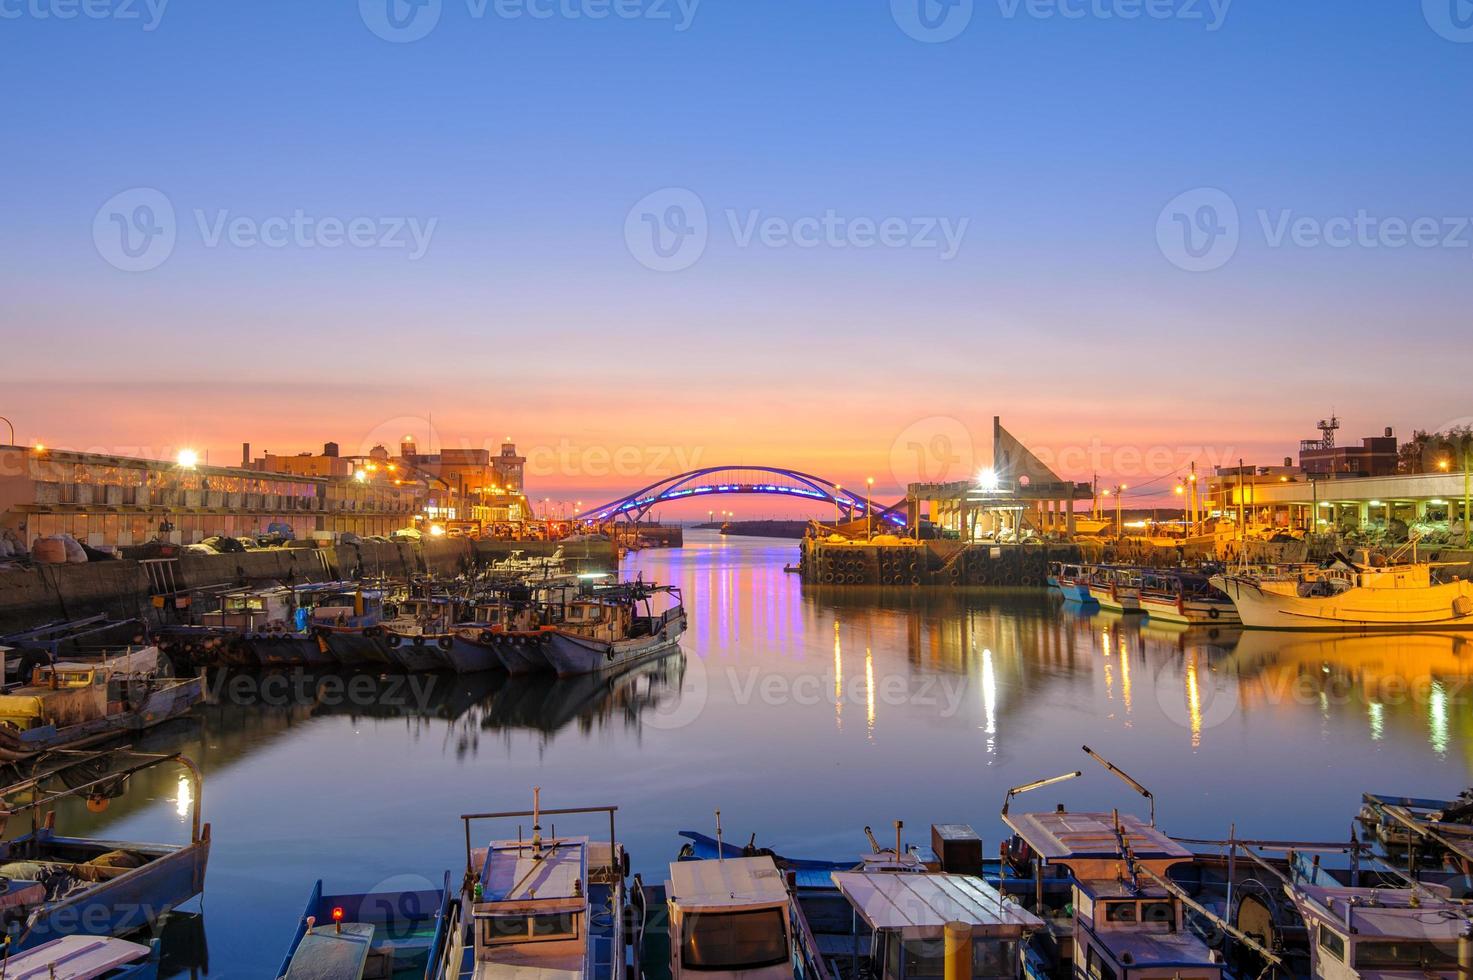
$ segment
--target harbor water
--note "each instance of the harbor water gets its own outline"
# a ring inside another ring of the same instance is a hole
[[[640,551],[625,561],[625,574],[682,587],[690,619],[684,654],[600,681],[460,677],[358,680],[291,675],[223,678],[213,685],[221,704],[202,707],[190,722],[151,734],[144,748],[188,753],[204,767],[203,808],[214,842],[202,911],[203,949],[173,951],[176,976],[272,977],[315,879],[332,892],[364,891],[417,878],[438,884],[447,869],[457,885],[465,857],[460,813],[530,808],[534,785],[548,808],[616,804],[619,833],[647,881],[661,881],[684,828],[712,832],[719,806],[727,841],[758,843],[792,855],[841,858],[865,851],[864,825],[888,842],[902,819],[907,843],[928,844],[930,823],[971,823],[994,855],[1003,833],[997,814],[1007,787],[1081,768],[1085,777],[1022,797],[1015,806],[1119,807],[1144,813],[1147,803],[1081,754],[1086,743],[1156,792],[1159,821],[1168,832],[1195,837],[1244,837],[1346,840],[1363,791],[1449,797],[1469,785],[1469,686],[1473,676],[1473,636],[1335,637],[1179,628],[1068,607],[1045,593],[807,587],[782,569],[796,554],[795,542],[693,531],[681,549]],[[100,814],[66,809],[58,826],[116,839],[182,841],[190,831],[187,786],[157,768]]]

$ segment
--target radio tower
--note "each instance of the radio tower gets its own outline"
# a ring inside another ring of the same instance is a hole
[[[1316,426],[1322,432],[1321,447],[1326,450],[1333,449],[1335,442],[1335,431],[1341,427],[1337,417],[1333,415],[1327,420],[1320,420]]]

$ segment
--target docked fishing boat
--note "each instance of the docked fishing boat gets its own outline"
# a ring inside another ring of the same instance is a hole
[[[338,666],[349,668],[375,667],[392,669],[398,667],[389,652],[384,632],[386,594],[383,589],[358,587],[338,590],[322,598],[310,611],[310,635],[319,638]]]
[[[561,677],[600,673],[623,669],[665,654],[676,648],[686,626],[685,612],[678,588],[631,583],[599,589],[592,596],[580,598],[568,604],[563,619],[539,638],[541,653],[552,670]],[[659,613],[653,611],[652,601],[658,595],[674,601]]]
[[[1308,884],[1292,881],[1284,887],[1308,928],[1313,978],[1317,980],[1346,980],[1413,976],[1430,980],[1459,980],[1473,961],[1473,924],[1466,901],[1453,900],[1446,886],[1412,882],[1406,888],[1366,887]]]
[[[323,881],[316,881],[277,976],[283,980],[321,980],[431,976],[431,971],[444,957],[455,898],[446,872],[442,888],[390,890],[347,894],[323,894]]]
[[[456,605],[449,597],[411,597],[398,603],[398,616],[383,623],[382,629],[389,656],[398,667],[408,672],[435,671],[453,667],[454,661],[447,656],[460,641],[456,625]]]
[[[497,610],[485,610],[495,618],[476,633],[476,642],[495,651],[503,667],[514,674],[550,671],[560,676],[607,673],[655,658],[676,649],[687,624],[678,588],[636,582],[609,586],[537,590],[536,596],[530,587],[509,590],[506,602]],[[674,603],[655,613],[652,602],[658,596]]]
[[[1237,609],[1230,598],[1210,583],[1207,576],[1183,571],[1142,571],[1138,595],[1139,609],[1153,619],[1188,625],[1235,624],[1239,621]]]
[[[1099,565],[1083,566],[1089,593],[1103,610],[1124,613],[1138,613],[1142,611],[1140,601],[1140,570],[1131,566]]]
[[[625,887],[629,861],[614,832],[614,807],[541,810],[538,796],[531,812],[463,815],[467,842],[465,884],[459,902],[450,909],[444,953],[431,967],[430,977],[448,980],[487,980],[509,976],[537,977],[541,980],[623,980],[627,969]],[[531,819],[531,838],[492,840],[486,847],[471,849],[471,822],[491,819],[506,820]],[[608,819],[609,840],[580,836],[543,836],[542,817],[565,819],[591,815]]]
[[[1050,564],[1049,577],[1050,585],[1058,589],[1066,602],[1088,606],[1099,605],[1098,600],[1091,594],[1088,574],[1085,566],[1079,564],[1058,562]]]
[[[760,856],[677,861],[671,864],[664,888],[670,943],[669,969],[672,980],[694,977],[754,980],[785,980],[817,971],[814,962],[799,958],[804,945],[793,938],[797,915],[788,887],[772,857]]]
[[[1364,794],[1362,808],[1356,819],[1389,852],[1404,852],[1414,847],[1423,858],[1442,856],[1457,870],[1464,873],[1473,872],[1473,789],[1463,791],[1455,800],[1407,797],[1383,794]]]
[[[1376,566],[1355,562],[1342,554],[1326,567],[1310,570],[1295,568],[1285,572],[1225,572],[1210,579],[1213,585],[1231,598],[1245,627],[1288,630],[1323,629],[1356,630],[1473,629],[1473,583],[1463,579],[1440,580],[1429,563]]]
[[[56,939],[17,955],[5,957],[0,976],[9,980],[157,980],[159,966],[159,946],[156,940],[149,946],[114,938],[72,935]]]
[[[28,683],[6,688],[0,695],[0,761],[18,762],[55,749],[80,748],[147,729],[184,715],[204,698],[204,676],[173,678],[157,647],[149,646],[86,662],[63,662],[35,667]]]
[[[30,814],[31,829],[0,843],[0,877],[8,881],[4,904],[0,904],[0,929],[10,938],[12,951],[30,949],[70,935],[125,936],[155,927],[163,915],[202,892],[210,847],[210,827],[201,822],[199,769],[191,760],[179,755],[150,755],[122,751],[79,755],[43,773],[0,790],[5,822]],[[98,812],[127,791],[130,778],[147,769],[176,763],[185,769],[179,778],[178,803],[191,814],[190,842],[176,845],[67,836],[56,829],[54,816],[66,810],[56,804],[66,798],[84,799],[90,811]]]

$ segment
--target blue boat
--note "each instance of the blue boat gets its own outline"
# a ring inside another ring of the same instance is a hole
[[[0,923],[12,938],[11,951],[27,950],[70,935],[125,936],[155,927],[167,912],[202,893],[210,845],[210,825],[200,823],[200,771],[192,761],[180,755],[146,755],[125,751],[77,755],[68,763],[0,790],[7,821],[29,811],[33,820],[30,831],[0,843],[0,876],[9,879],[8,903],[0,914]],[[186,771],[179,781],[179,805],[192,807],[191,841],[183,845],[95,839],[60,835],[53,824],[57,801],[70,797],[82,798],[96,812],[125,791],[129,778],[138,772],[176,762]],[[57,793],[48,789],[53,782],[71,783]]]
[[[334,895],[323,895],[323,881],[316,881],[277,976],[283,978],[311,977],[316,978],[403,977],[432,978],[444,954],[449,926],[454,921],[449,872],[445,872],[442,888],[394,890]]]
[[[1083,565],[1057,562],[1050,565],[1049,578],[1050,584],[1060,592],[1066,602],[1087,606],[1096,606],[1100,603],[1090,590],[1088,575]]]

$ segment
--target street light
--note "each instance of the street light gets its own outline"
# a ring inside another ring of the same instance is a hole
[[[1123,493],[1129,487],[1124,484],[1119,484],[1112,490],[1116,500],[1116,524],[1117,538],[1123,538]],[[1106,493],[1108,495],[1112,492],[1107,490]]]
[[[177,455],[177,463],[179,467],[186,469],[193,469],[198,465],[199,457],[197,452],[191,449],[186,448],[179,451]]]
[[[867,486],[866,493],[866,515],[867,541],[872,540],[873,534],[873,526],[871,501],[875,479],[867,476],[866,481]]]

